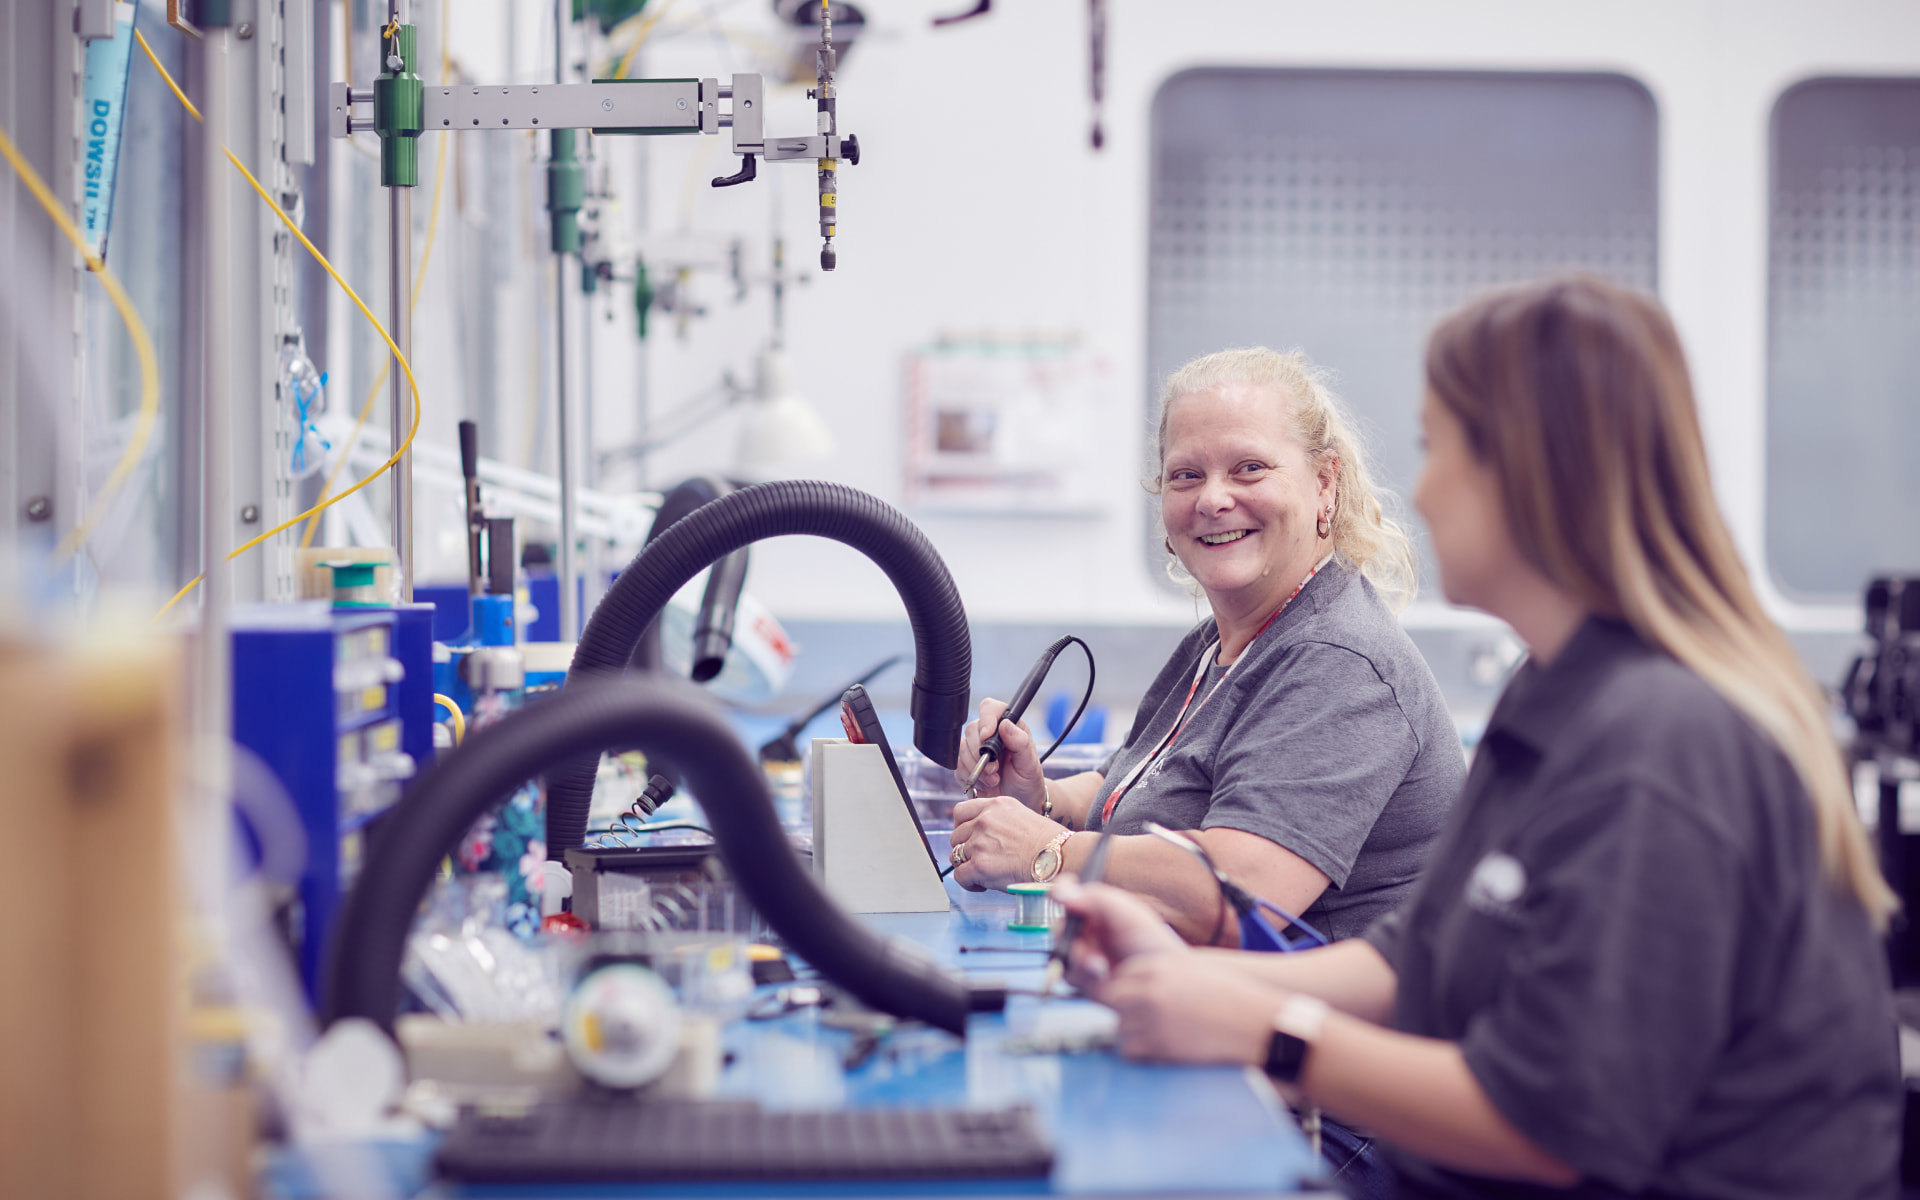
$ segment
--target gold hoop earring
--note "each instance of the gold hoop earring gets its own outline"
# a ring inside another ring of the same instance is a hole
[[[1330,506],[1316,522],[1316,530],[1318,537],[1324,539],[1329,537],[1331,533],[1331,516],[1333,511]]]

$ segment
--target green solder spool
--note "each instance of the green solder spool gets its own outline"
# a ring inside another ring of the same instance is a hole
[[[1026,933],[1051,933],[1059,908],[1050,898],[1050,883],[1031,882],[1010,884],[1007,889],[1016,901],[1015,915],[1007,927],[1010,931]]]

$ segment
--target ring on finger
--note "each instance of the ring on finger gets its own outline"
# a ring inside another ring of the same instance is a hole
[[[952,847],[949,857],[951,865],[956,866],[963,864],[968,858],[967,846],[963,843]]]

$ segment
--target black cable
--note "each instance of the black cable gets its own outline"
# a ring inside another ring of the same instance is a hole
[[[1210,946],[1217,946],[1224,927],[1226,909],[1230,904],[1225,891],[1224,881],[1216,872],[1215,877],[1219,892],[1219,896],[1216,906],[1216,920],[1206,944]]]
[[[855,679],[833,691],[828,697],[802,716],[789,723],[777,736],[759,747],[758,756],[761,761],[800,761],[801,754],[794,740],[816,718],[841,702],[844,694],[856,684],[864,685],[904,658],[904,654],[894,654],[879,662]]]
[[[1220,936],[1224,930],[1225,912],[1223,905],[1233,907],[1235,911],[1243,914],[1251,908],[1251,897],[1244,890],[1233,884],[1217,866],[1203,843],[1196,837],[1186,836],[1185,841],[1190,844],[1210,875],[1215,879],[1219,901],[1216,905],[1216,922],[1206,944],[1210,946],[1217,945]]]
[[[1080,646],[1087,660],[1089,672],[1085,690],[1078,706],[1059,735],[1040,757],[1040,762],[1044,764],[1076,728],[1090,701],[1094,688],[1096,673],[1095,663],[1090,647],[1079,637],[1067,634],[1065,640]]]
[[[1086,642],[1075,635],[1066,635],[1063,640],[1079,645],[1088,662],[1089,673],[1085,689],[1078,706],[1059,735],[1039,758],[1042,765],[1062,745],[1077,726],[1090,702],[1093,693],[1096,675],[1095,661],[1090,648]],[[957,869],[957,863],[951,863],[937,874],[943,881]],[[1219,932],[1217,928],[1215,934],[1216,940]]]

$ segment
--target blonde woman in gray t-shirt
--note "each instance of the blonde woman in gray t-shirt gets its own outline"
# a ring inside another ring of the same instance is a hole
[[[1152,490],[1159,496],[1171,572],[1203,593],[1212,614],[1184,638],[1142,701],[1127,741],[1101,770],[1047,782],[1029,731],[1001,719],[1005,704],[988,698],[963,739],[958,775],[971,775],[981,741],[997,728],[1006,752],[978,778],[978,795],[955,808],[954,878],[969,888],[998,887],[1080,870],[1100,828],[1116,831],[1105,878],[1144,897],[1190,942],[1237,944],[1237,926],[1212,877],[1182,851],[1144,833],[1148,821],[1191,832],[1228,876],[1336,939],[1356,934],[1399,902],[1417,876],[1465,776],[1462,751],[1432,675],[1393,615],[1417,586],[1411,543],[1384,510],[1349,420],[1304,355],[1244,348],[1204,356],[1174,373],[1163,392]]]

